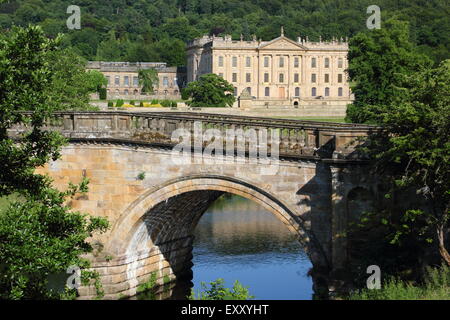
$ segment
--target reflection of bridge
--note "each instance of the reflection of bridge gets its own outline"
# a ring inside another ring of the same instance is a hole
[[[92,258],[94,267],[101,275],[107,298],[136,294],[137,284],[144,283],[154,271],[161,282],[190,275],[192,242],[192,232],[201,216],[212,202],[225,192],[233,193],[257,202],[278,217],[299,239],[307,251],[314,266],[327,271],[344,269],[347,259],[344,233],[348,217],[371,205],[371,199],[377,194],[375,181],[367,173],[359,156],[355,151],[355,138],[367,135],[372,127],[356,125],[204,114],[164,113],[86,112],[82,113],[59,113],[51,128],[61,132],[70,139],[69,145],[63,148],[61,159],[38,171],[50,174],[58,187],[65,188],[69,181],[78,182],[83,175],[91,180],[89,193],[72,200],[71,205],[77,210],[108,217],[112,227],[107,233],[96,238],[96,244],[104,250]],[[280,134],[280,160],[277,173],[271,176],[260,172],[260,164],[232,160],[236,155],[229,157],[220,165],[195,163],[180,165],[173,162],[171,134],[175,129],[184,128],[191,131],[195,121],[202,121],[203,128],[214,128],[222,132],[231,128],[277,130]],[[93,288],[80,288],[80,295],[88,297],[93,294]]]

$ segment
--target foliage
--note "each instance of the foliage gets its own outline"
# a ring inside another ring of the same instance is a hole
[[[171,101],[169,100],[163,100],[160,102],[161,106],[166,107],[166,108],[171,106]]]
[[[215,74],[206,74],[201,76],[199,80],[191,82],[183,89],[183,99],[191,98],[191,100],[186,102],[190,107],[223,107],[232,106],[236,98],[232,94],[233,90],[233,86],[221,77]]]
[[[157,70],[153,68],[149,68],[151,69],[147,69],[139,70],[138,76],[139,78],[139,83],[142,87],[142,91],[143,93],[152,94],[155,86],[157,86],[159,82],[159,79]]]
[[[353,292],[349,297],[350,300],[450,300],[450,268],[444,265],[440,268],[429,268],[425,282],[423,285],[416,285],[393,278],[383,281],[382,288],[378,290],[372,290],[366,289]]]
[[[66,201],[77,193],[87,191],[87,180],[83,180],[79,185],[69,184],[68,190],[61,192],[51,187],[50,177],[33,172],[36,168],[60,157],[60,150],[66,141],[59,133],[44,130],[45,126],[49,121],[57,121],[52,116],[52,112],[67,108],[66,100],[58,96],[66,92],[70,93],[69,99],[78,106],[82,106],[82,101],[76,101],[76,97],[84,97],[78,91],[67,91],[59,85],[63,80],[62,72],[57,63],[60,38],[48,39],[39,27],[13,28],[5,37],[0,37],[0,118],[0,197],[12,195],[18,197],[0,215],[0,259],[1,263],[0,290],[0,298],[11,299],[34,299],[53,298],[73,296],[73,292],[61,295],[47,288],[48,278],[51,274],[65,272],[70,265],[77,265],[83,269],[82,278],[85,282],[93,279],[100,294],[98,275],[94,272],[86,270],[89,266],[87,260],[80,258],[80,254],[90,253],[93,248],[86,240],[95,232],[104,232],[107,226],[106,219],[92,217],[76,212],[71,212]],[[26,125],[24,132],[17,135],[18,140],[11,138],[7,130],[17,125]],[[67,66],[69,71],[76,71],[67,75],[66,80],[78,77],[77,66]],[[27,115],[17,111],[29,111]]]
[[[98,91],[99,95],[99,99],[102,100],[106,100],[107,98],[107,92],[106,88],[99,88]]]
[[[145,178],[145,172],[140,172],[138,175],[138,180],[144,180]]]
[[[255,298],[250,295],[247,287],[243,287],[236,279],[232,289],[226,288],[224,286],[224,280],[220,278],[216,280],[209,283],[210,288],[209,289],[205,282],[202,282],[201,285],[203,291],[199,292],[196,297],[194,290],[191,291],[191,295],[188,299],[195,300],[249,300]]]
[[[72,187],[66,192],[60,192],[47,186],[44,192],[47,198],[37,200],[29,198],[23,201],[14,201],[0,216],[0,258],[1,264],[0,289],[0,298],[5,299],[51,299],[60,298],[60,292],[53,291],[48,289],[48,280],[51,275],[63,272],[70,266],[75,265],[84,269],[89,267],[88,261],[79,256],[93,250],[92,246],[85,240],[91,237],[94,231],[105,231],[108,225],[106,220],[71,211],[69,206],[64,205],[63,201],[81,191],[86,191],[87,181],[83,181],[79,186]],[[88,280],[96,275],[92,274],[87,276]]]
[[[325,40],[334,37],[351,37],[367,28],[365,22],[369,15],[365,11],[373,2],[369,0],[349,0],[345,1],[327,0],[316,1],[306,0],[226,0],[187,0],[171,1],[149,0],[122,2],[121,0],[103,1],[83,0],[82,8],[81,30],[67,30],[65,22],[68,17],[65,10],[73,3],[69,0],[49,1],[25,0],[27,1],[13,1],[0,5],[0,28],[9,29],[14,25],[25,26],[30,23],[41,25],[49,36],[54,37],[62,31],[68,35],[64,45],[71,48],[88,60],[127,61],[166,61],[173,66],[185,66],[185,42],[206,34],[214,34],[218,35],[231,34],[234,39],[239,39],[242,33],[244,40],[251,40],[253,33],[258,39],[269,40],[279,35],[280,26],[284,25],[286,35],[294,40],[300,35],[318,41],[320,34]],[[410,22],[410,32],[413,43],[437,62],[450,58],[450,22],[448,18],[448,2],[444,0],[434,0],[426,1],[418,0],[404,1],[378,0],[376,4],[382,9],[382,24],[394,15]]]
[[[359,34],[352,38],[349,45],[349,67],[348,71],[351,83],[351,88],[356,100],[348,107],[346,120],[354,123],[376,122],[378,114],[387,106],[404,98],[404,91],[400,87],[405,76],[422,70],[431,63],[427,57],[416,52],[413,45],[409,40],[408,23],[392,19],[383,24],[383,28],[367,31]]]
[[[124,101],[122,99],[118,99],[116,102],[116,107],[122,107],[124,105]]]
[[[426,200],[426,206],[418,201],[405,208],[399,219],[391,218],[386,222],[396,226],[395,233],[390,234],[390,241],[394,243],[401,241],[404,236],[412,235],[431,243],[436,241],[442,258],[450,265],[450,256],[445,247],[445,236],[450,216],[450,120],[450,60],[446,60],[437,68],[410,75],[405,78],[403,86],[405,90],[403,101],[392,104],[378,116],[385,130],[370,137],[366,149],[368,153],[374,160],[374,171],[383,176],[386,184],[391,189],[386,192],[387,197],[394,197],[400,193],[416,193],[416,199],[422,199]]]

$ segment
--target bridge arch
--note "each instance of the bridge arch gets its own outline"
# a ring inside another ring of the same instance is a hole
[[[172,280],[185,277],[191,277],[193,232],[198,221],[214,200],[224,193],[235,194],[254,201],[272,213],[287,226],[288,230],[297,236],[300,243],[307,253],[314,265],[324,265],[326,258],[319,245],[307,227],[308,222],[297,215],[296,211],[269,193],[246,181],[232,177],[213,175],[193,175],[171,180],[163,184],[149,189],[138,198],[124,211],[115,224],[112,230],[107,251],[122,257],[122,261],[126,261],[125,281],[128,282],[129,294],[133,295],[137,286],[148,278],[151,272],[157,272],[157,278],[168,277]]]

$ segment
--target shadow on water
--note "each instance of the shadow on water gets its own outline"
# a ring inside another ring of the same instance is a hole
[[[290,233],[285,225],[269,212],[254,202],[237,196],[226,194],[213,203],[200,220],[195,230],[194,237],[192,268],[193,276],[192,281],[179,281],[175,284],[169,284],[152,292],[144,292],[134,298],[139,299],[183,299],[189,294],[192,287],[197,294],[201,287],[201,282],[208,283],[222,277],[227,287],[231,287],[236,280],[249,288],[249,292],[257,299],[309,300],[313,297],[312,279],[307,275],[312,266],[306,254],[294,236]]]

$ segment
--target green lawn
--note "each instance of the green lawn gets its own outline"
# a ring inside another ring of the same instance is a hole
[[[302,117],[298,117],[280,116],[276,116],[272,118],[276,118],[293,120],[307,120],[311,121],[330,122],[341,123],[345,123],[345,119],[343,118],[338,117],[336,118],[318,118]]]

